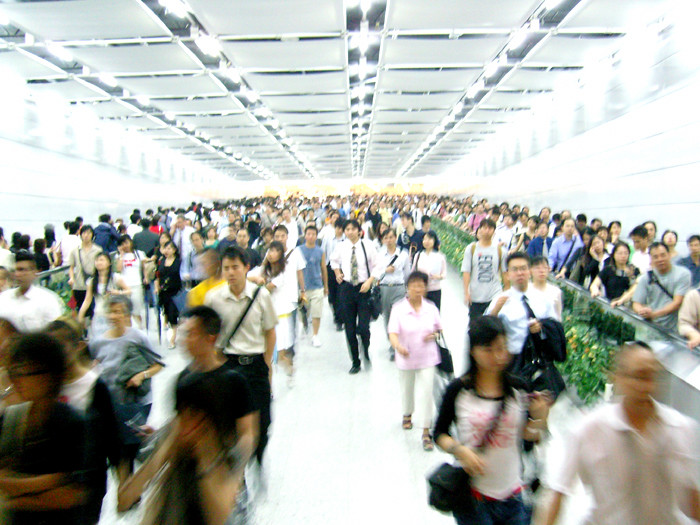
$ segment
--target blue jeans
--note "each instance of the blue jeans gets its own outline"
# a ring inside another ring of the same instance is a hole
[[[508,499],[495,501],[485,500],[475,501],[475,511],[467,514],[454,513],[455,519],[458,525],[527,525],[528,521],[526,515],[524,506],[521,495],[518,494]]]

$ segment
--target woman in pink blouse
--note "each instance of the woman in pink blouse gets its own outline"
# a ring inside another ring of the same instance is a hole
[[[402,395],[403,419],[403,428],[409,431],[412,427],[412,416],[417,404],[420,425],[423,429],[422,442],[424,450],[429,451],[433,450],[433,443],[430,433],[433,411],[433,383],[435,366],[440,362],[439,351],[435,340],[442,329],[438,308],[431,302],[425,300],[428,284],[428,277],[425,273],[417,271],[410,274],[407,281],[407,297],[395,303],[392,309],[388,329],[389,337],[392,347],[396,349],[396,364],[399,370],[399,379]]]

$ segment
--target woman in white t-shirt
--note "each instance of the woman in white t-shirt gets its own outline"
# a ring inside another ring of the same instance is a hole
[[[436,233],[432,231],[429,231],[423,235],[423,250],[417,253],[413,262],[413,271],[420,271],[426,274],[429,278],[426,298],[435,304],[439,311],[441,306],[441,282],[446,276],[446,259],[443,253],[439,252],[436,248],[438,241]]]
[[[116,261],[116,269],[121,275],[126,285],[130,288],[131,292],[130,298],[132,303],[132,308],[133,316],[137,323],[138,328],[142,328],[142,314],[144,310],[144,274],[143,267],[146,256],[144,252],[134,249],[132,239],[127,235],[122,235],[118,242],[118,253]]]
[[[78,315],[78,322],[89,324],[90,332],[90,340],[102,336],[109,327],[106,308],[106,298],[113,294],[118,295],[130,295],[131,291],[120,275],[112,273],[112,265],[110,255],[102,251],[95,257],[95,273],[87,279],[86,284],[87,289],[85,298]]]
[[[249,280],[267,288],[269,292],[278,317],[278,323],[275,328],[276,338],[275,358],[284,365],[290,375],[293,371],[292,359],[285,354],[293,345],[294,341],[293,332],[295,328],[293,314],[298,303],[292,301],[287,289],[289,283],[285,276],[287,261],[284,255],[284,245],[279,241],[271,241],[265,259],[262,264],[249,272],[248,276]],[[295,294],[293,298],[297,297],[297,287],[296,280],[294,280]]]
[[[506,332],[501,320],[493,316],[483,316],[473,320],[469,330],[470,351],[468,355],[468,372],[448,385],[444,395],[434,431],[435,440],[439,447],[456,458],[455,466],[461,466],[471,477],[470,486],[465,484],[464,490],[471,490],[475,504],[473,510],[455,509],[453,514],[458,525],[490,525],[494,523],[506,523],[510,525],[524,525],[528,522],[521,495],[522,486],[520,453],[522,440],[538,441],[547,421],[549,402],[547,395],[538,392],[528,395],[518,380],[506,372],[512,357],[506,346]],[[458,437],[451,437],[449,428],[455,423]]]

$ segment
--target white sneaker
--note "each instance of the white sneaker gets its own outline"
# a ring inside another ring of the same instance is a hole
[[[312,338],[312,346],[317,347],[321,347],[322,345],[320,339],[317,335],[314,335]]]

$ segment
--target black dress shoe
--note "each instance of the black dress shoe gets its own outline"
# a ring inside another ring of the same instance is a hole
[[[336,323],[336,330],[339,332],[343,331],[343,323]]]
[[[349,374],[355,374],[359,373],[361,369],[360,366],[361,365],[353,365],[349,372]]]

